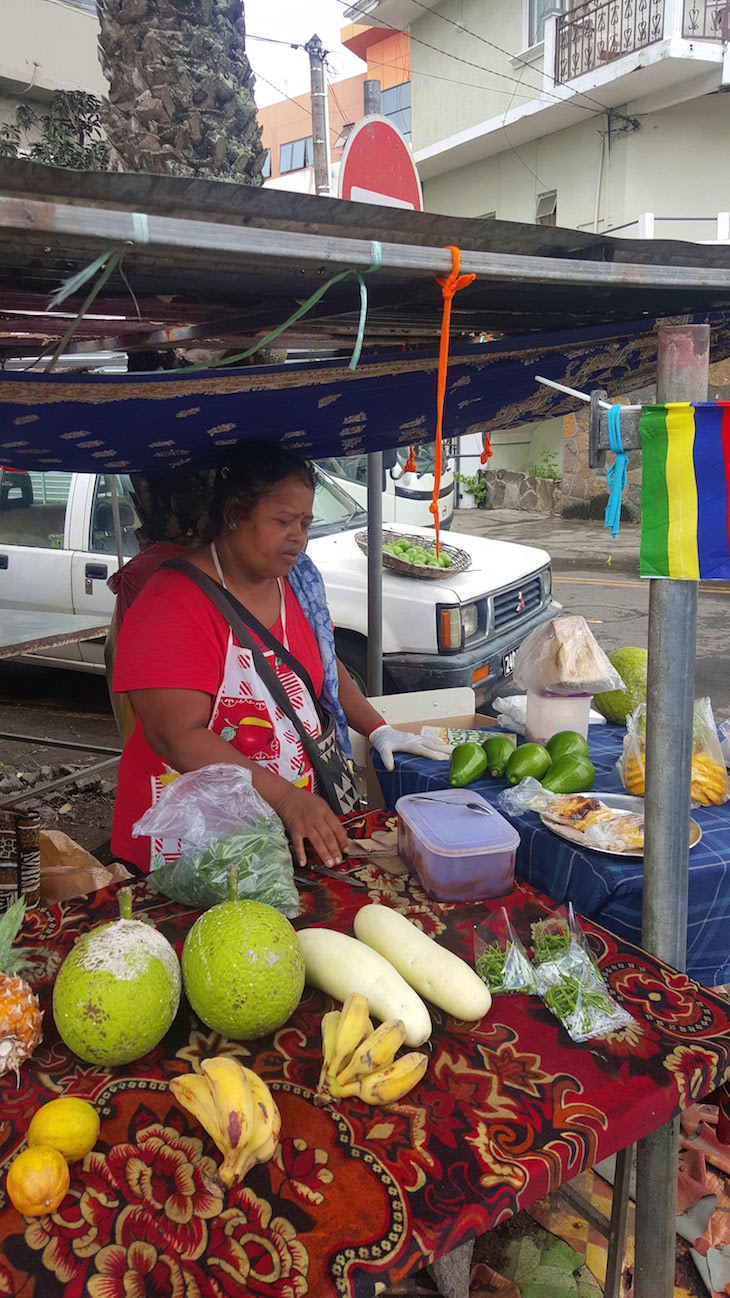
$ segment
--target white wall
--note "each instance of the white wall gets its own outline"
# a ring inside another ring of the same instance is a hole
[[[0,87],[17,93],[32,84],[31,97],[48,96],[57,90],[82,90],[100,97],[106,93],[107,86],[99,63],[97,45],[98,23],[96,17],[53,0],[0,0]]]
[[[439,13],[456,24],[463,23],[468,32],[447,22],[436,14],[425,14],[410,26],[414,41],[411,47],[412,141],[414,152],[535,97],[542,80],[542,71],[531,69],[522,74],[527,87],[523,89],[514,84],[521,72],[515,70],[510,57],[476,39],[472,33],[492,41],[504,50],[517,54],[524,49],[526,0],[446,0],[439,7]]]

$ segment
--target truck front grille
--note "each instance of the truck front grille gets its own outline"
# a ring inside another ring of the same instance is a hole
[[[539,575],[525,579],[523,583],[514,585],[493,597],[493,629],[497,632],[529,618],[541,608],[543,596],[541,579]]]

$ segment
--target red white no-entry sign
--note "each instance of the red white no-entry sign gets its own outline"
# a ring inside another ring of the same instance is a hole
[[[338,196],[343,199],[421,211],[424,207],[420,179],[408,145],[398,129],[384,116],[374,115],[363,118],[350,133],[343,155],[339,173]]]

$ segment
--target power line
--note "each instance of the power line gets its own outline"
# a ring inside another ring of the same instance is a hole
[[[256,78],[262,80],[272,89],[283,98],[291,103],[307,116],[311,124],[312,119],[311,106],[307,108],[289,95],[262,74],[254,69],[254,74]],[[330,134],[332,134],[337,138],[339,134],[334,127],[330,126]],[[303,94],[310,95],[306,90]]]
[[[447,51],[408,32],[411,43],[420,45],[447,58],[473,68],[483,74],[501,79],[518,85],[523,84],[514,77],[491,68],[485,67],[454,53]],[[587,110],[572,100],[563,98],[541,89],[541,94],[556,104],[568,106],[583,112]],[[407,34],[404,29],[400,29],[380,18],[379,25],[397,34]],[[354,8],[350,0],[336,0],[343,7]],[[607,111],[606,107],[601,104],[598,111],[602,114]],[[361,16],[366,20],[367,15],[363,12]],[[432,15],[433,10],[426,10]],[[599,114],[592,112],[591,116]],[[539,89],[533,85],[532,89]],[[486,90],[490,87],[481,87]],[[413,1],[418,4],[419,0]],[[593,100],[596,104],[600,102]],[[508,52],[504,51],[511,58]]]
[[[428,6],[420,0],[411,0],[411,2],[430,15],[440,19],[460,32],[471,36],[485,45],[511,59],[514,57],[510,52],[487,38],[449,17]],[[607,111],[607,106],[593,97],[584,92],[577,91],[576,94],[598,106],[602,112]],[[527,86],[542,93],[543,87],[530,82],[524,82]],[[523,59],[522,64],[523,69],[528,66]]]
[[[282,46],[296,50],[302,50],[306,47],[300,43],[277,39],[265,36],[256,35],[246,32],[246,40],[250,40]]]

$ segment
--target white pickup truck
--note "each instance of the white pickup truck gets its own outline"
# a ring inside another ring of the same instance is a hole
[[[471,556],[471,568],[458,574],[445,569],[438,582],[401,576],[385,570],[383,584],[383,644],[386,693],[474,685],[479,705],[489,702],[511,674],[516,648],[532,628],[560,611],[552,599],[550,556],[540,549],[462,534],[450,539]],[[0,471],[0,608],[11,608],[109,617],[115,602],[106,582],[117,567],[109,475],[25,472],[3,467]],[[366,675],[367,567],[354,535],[366,526],[366,516],[341,487],[320,471],[308,552],[324,576],[340,656],[363,688]],[[103,644],[86,642],[34,655],[26,661],[103,673]],[[139,525],[129,476],[117,475],[124,556],[137,553],[136,529]],[[394,526],[392,530],[429,535],[428,530]]]

